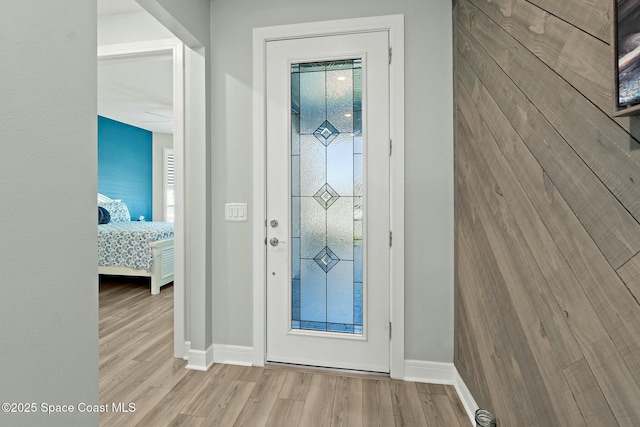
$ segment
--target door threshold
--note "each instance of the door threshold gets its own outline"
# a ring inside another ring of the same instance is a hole
[[[266,369],[283,370],[287,370],[299,372],[314,373],[318,373],[326,375],[360,378],[361,379],[390,380],[390,374],[386,373],[348,369],[323,367],[281,362],[276,362],[268,361],[264,364]]]

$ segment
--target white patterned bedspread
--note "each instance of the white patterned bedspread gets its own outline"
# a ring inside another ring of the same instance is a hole
[[[151,249],[149,243],[174,237],[173,223],[159,222],[150,222],[124,221],[98,225],[98,261],[100,266],[123,266],[150,271],[153,262]]]

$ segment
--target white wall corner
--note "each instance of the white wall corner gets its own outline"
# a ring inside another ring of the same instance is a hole
[[[183,355],[183,360],[188,360],[188,356],[191,349],[191,341],[185,341],[184,344]]]
[[[433,362],[414,360],[405,360],[404,367],[404,375],[403,380],[408,381],[435,384],[453,385],[472,424],[475,425],[475,411],[479,408],[462,378],[459,374],[453,363]]]
[[[214,361],[214,349],[212,345],[204,351],[191,349],[189,351],[187,354],[187,358],[188,362],[186,366],[187,369],[197,370],[202,371],[206,371],[213,365]]]
[[[475,411],[479,408],[472,395],[461,377],[456,368],[455,373],[455,377],[454,386],[467,414],[471,421],[474,426],[475,424]]]
[[[218,344],[217,344],[213,344],[213,358],[216,363],[230,364],[234,365],[251,366],[253,365],[253,347]]]

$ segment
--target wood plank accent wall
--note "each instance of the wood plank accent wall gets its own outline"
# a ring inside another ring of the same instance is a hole
[[[479,405],[494,412],[503,426],[640,426],[640,143],[640,118],[612,118],[610,0],[454,0],[456,207],[456,332],[455,365]]]

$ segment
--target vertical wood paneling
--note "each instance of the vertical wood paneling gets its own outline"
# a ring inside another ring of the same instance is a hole
[[[495,412],[503,426],[538,425],[640,425],[640,306],[637,301],[640,290],[640,153],[638,118],[612,120],[609,109],[611,75],[608,18],[610,0],[570,0],[561,3],[544,0],[460,0],[455,7],[456,157],[456,365],[479,405]]]

